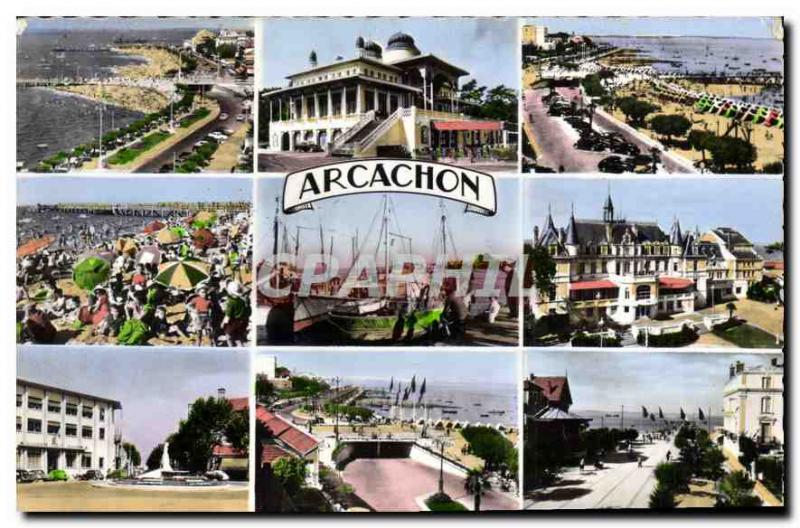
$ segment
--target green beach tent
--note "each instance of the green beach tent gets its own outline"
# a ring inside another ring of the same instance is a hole
[[[77,286],[85,290],[91,290],[108,279],[111,267],[108,261],[96,256],[91,256],[82,260],[76,264],[73,270],[73,280]]]

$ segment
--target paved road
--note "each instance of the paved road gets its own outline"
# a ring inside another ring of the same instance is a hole
[[[529,123],[537,144],[537,164],[558,171],[562,167],[564,172],[597,172],[597,163],[611,154],[579,150],[573,147],[579,136],[577,132],[561,118],[547,115],[547,106],[542,103],[542,97],[548,93],[548,89],[529,89],[524,91],[523,112],[525,121]],[[558,92],[568,100],[577,96],[578,90],[567,88],[558,88]]]
[[[634,462],[607,463],[603,470],[586,469],[583,473],[576,467],[562,473],[561,484],[539,491],[532,500],[526,500],[525,509],[579,509],[622,508],[645,509],[649,507],[649,496],[655,488],[656,482],[654,474],[655,467],[665,459],[668,451],[674,456],[679,452],[670,441],[660,441],[651,445],[639,446],[638,451],[645,459],[641,468]]]
[[[291,172],[306,169],[320,165],[340,161],[345,161],[349,159],[344,157],[333,157],[324,152],[287,152],[289,153],[258,154],[258,172]]]
[[[208,97],[214,99],[219,103],[221,112],[229,115],[228,119],[224,121],[217,119],[210,122],[189,135],[142,166],[135,172],[150,173],[158,172],[163,165],[172,162],[174,158],[183,152],[191,151],[194,144],[213,131],[229,128],[234,130],[240,126],[244,125],[244,122],[239,122],[235,119],[238,114],[243,113],[243,99],[226,90],[215,89],[205,93]]]
[[[408,458],[387,459],[358,459],[349,463],[342,473],[343,480],[353,486],[355,493],[377,511],[421,511],[415,499],[438,491],[439,472],[435,469]],[[472,509],[473,496],[466,493],[463,479],[454,475],[444,473],[445,491],[453,500],[458,500]],[[489,491],[482,496],[481,510],[518,510],[518,502],[497,492]]]

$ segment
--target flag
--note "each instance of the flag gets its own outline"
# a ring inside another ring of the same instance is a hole
[[[705,417],[703,412],[702,409],[698,408],[698,417],[701,422],[705,422]]]
[[[390,380],[389,391],[390,392],[392,392],[393,388],[393,375]]]
[[[415,393],[416,391],[416,386],[415,375],[413,375],[412,378],[410,385],[410,391],[411,393]]]
[[[410,391],[409,392],[410,387],[406,387],[406,388],[404,391],[403,397],[402,399],[403,401],[407,401],[409,397]]]
[[[660,419],[664,419],[664,415],[662,410],[659,406],[659,417]]]
[[[656,418],[654,414],[652,413],[648,416],[650,416],[651,421],[655,422],[656,420]]]
[[[395,401],[395,406],[399,405],[400,396],[401,388],[401,383],[399,382],[397,387],[397,391]]]
[[[420,388],[419,397],[418,403],[419,401],[420,403],[426,391],[426,378],[424,378],[422,384]]]
[[[680,410],[680,416],[681,420],[685,420],[686,419],[686,415],[682,408]]]
[[[649,413],[646,408],[647,407],[642,406],[642,417],[644,418],[648,418],[649,414]]]

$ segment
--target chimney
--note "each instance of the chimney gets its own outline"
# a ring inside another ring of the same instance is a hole
[[[218,399],[225,399],[226,395],[226,390],[224,387],[220,387],[217,391]]]
[[[735,365],[733,364],[732,363],[729,367],[729,379],[734,377],[735,375]]]
[[[745,366],[743,362],[739,361],[737,361],[736,364],[736,371],[735,369],[736,374],[739,374],[743,372]]]

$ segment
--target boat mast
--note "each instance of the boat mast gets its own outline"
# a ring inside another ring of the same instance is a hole
[[[275,260],[274,265],[277,265],[277,259],[279,243],[279,204],[279,199],[277,196],[275,199],[276,204],[275,215],[273,225],[273,238],[274,236],[273,245],[273,255]]]
[[[385,281],[389,280],[388,279],[388,199],[386,195],[384,195],[383,208],[382,231],[383,229],[384,247],[384,271]]]

